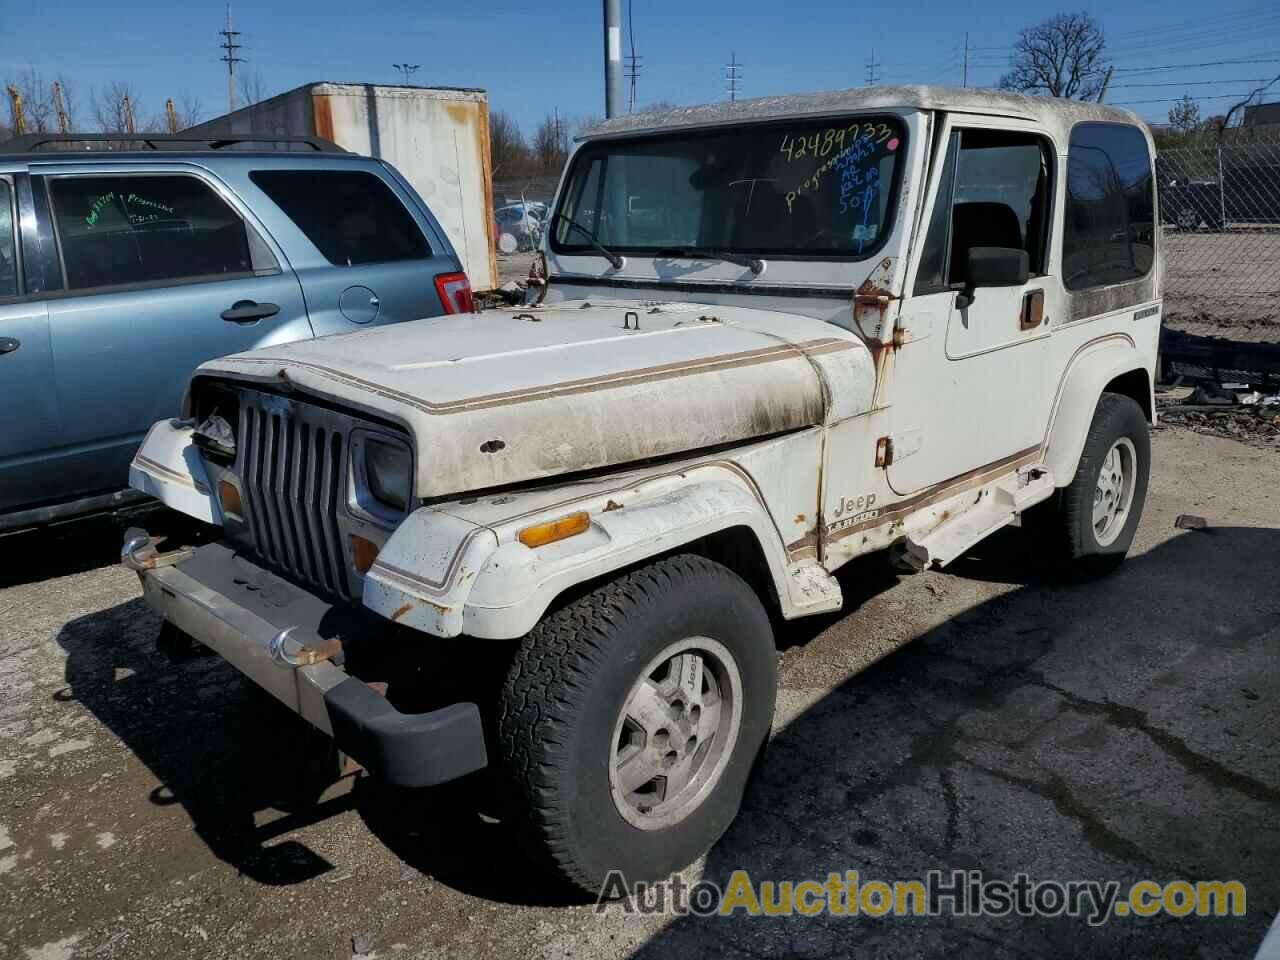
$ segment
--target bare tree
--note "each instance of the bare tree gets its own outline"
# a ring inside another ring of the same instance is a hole
[[[1099,23],[1086,12],[1056,15],[1020,31],[1011,60],[1011,69],[999,79],[1000,89],[1095,101],[1102,89],[1107,68],[1104,57],[1105,39]]]
[[[561,168],[568,156],[569,126],[567,119],[555,115],[547,114],[539,125],[533,137],[532,150],[538,165],[544,172]]]
[[[503,111],[494,111],[489,114],[489,126],[492,174],[495,178],[502,174],[509,175],[517,173],[528,164],[528,147],[516,121],[508,114]]]
[[[251,71],[240,71],[237,77],[237,91],[241,106],[250,106],[266,99],[266,85],[259,71],[255,70]]]
[[[95,121],[100,131],[106,133],[129,133],[129,115],[131,111],[134,130],[138,132],[156,132],[165,128],[164,119],[146,118],[132,83],[113,80],[100,89],[91,90],[90,103]]]
[[[184,94],[181,101],[181,108],[176,110],[177,129],[181,131],[200,123],[204,116],[204,109],[200,98]]]
[[[1188,137],[1200,132],[1202,125],[1199,104],[1187,94],[1168,111],[1168,119],[1173,132],[1182,137]]]

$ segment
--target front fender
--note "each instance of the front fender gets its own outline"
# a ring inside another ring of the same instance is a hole
[[[685,468],[679,472],[646,478],[618,488],[595,487],[590,494],[563,498],[538,509],[512,515],[498,504],[458,507],[467,517],[453,515],[449,506],[417,511],[389,538],[365,579],[364,605],[385,616],[437,636],[450,637],[462,633],[488,639],[516,639],[531,630],[559,594],[574,586],[731,527],[747,527],[758,541],[786,614],[793,613],[792,581],[782,540],[750,478],[738,467],[722,462]],[[590,514],[586,532],[533,549],[517,539],[522,529],[581,511]]]
[[[213,491],[199,452],[192,443],[193,423],[185,420],[162,420],[152,426],[130,465],[129,486],[158,499],[167,506],[204,522],[220,526],[223,522],[220,505]]]
[[[1135,371],[1144,371],[1151,384],[1155,357],[1145,357],[1128,334],[1117,333],[1101,337],[1082,346],[1071,359],[1056,399],[1047,436],[1045,461],[1059,487],[1068,485],[1074,477],[1099,400],[1107,385],[1121,375]]]

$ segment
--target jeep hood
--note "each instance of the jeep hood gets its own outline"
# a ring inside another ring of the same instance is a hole
[[[309,394],[405,427],[415,438],[415,493],[427,498],[644,460],[782,433],[867,411],[871,405],[875,375],[869,351],[853,333],[813,318],[723,305],[593,300],[434,318],[276,346],[206,362],[196,375],[257,382],[304,398]]]

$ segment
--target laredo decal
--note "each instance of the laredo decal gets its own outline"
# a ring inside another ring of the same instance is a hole
[[[869,520],[873,520],[880,515],[880,509],[871,509],[846,517],[844,517],[831,524],[827,525],[826,530],[828,535],[833,534]]]
[[[1138,321],[1159,314],[1160,310],[1160,306],[1151,306],[1134,312],[1133,317],[1133,321]]]

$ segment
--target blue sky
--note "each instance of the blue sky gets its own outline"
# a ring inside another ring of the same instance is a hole
[[[971,53],[970,85],[994,85],[1019,28],[1064,9],[1087,9],[1103,24],[1117,70],[1108,102],[1176,99],[1185,92],[1202,98],[1202,116],[1225,110],[1230,95],[1252,90],[1255,79],[1280,75],[1280,6],[1256,1],[1212,10],[1190,0],[1057,4],[1024,0],[898,0],[878,5],[812,0],[804,4],[757,0],[633,0],[637,50],[643,57],[638,100],[698,103],[725,98],[722,66],[733,51],[743,66],[742,96],[862,85],[873,48],[883,82],[960,82],[961,50],[968,30]],[[603,111],[600,2],[388,2],[359,4],[329,0],[283,0],[254,4],[236,0],[232,12],[248,61],[237,68],[257,73],[270,94],[313,80],[396,82],[395,61],[421,64],[412,80],[427,85],[476,86],[489,90],[491,107],[511,113],[527,134],[553,106],[569,118]],[[199,96],[207,119],[226,110],[226,75],[217,45],[225,11],[221,0],[123,0],[109,6],[84,0],[37,3],[5,0],[0,15],[0,78],[34,67],[49,79],[61,71],[72,83],[82,115],[87,117],[89,88],[115,79],[133,82],[145,113],[161,112],[166,97]],[[1150,120],[1164,120],[1170,103],[1136,103],[1133,108]],[[1260,58],[1274,62],[1190,67],[1185,64]]]

